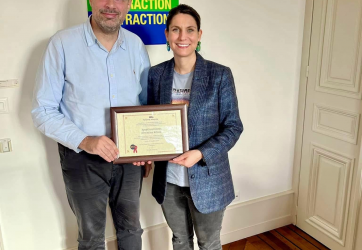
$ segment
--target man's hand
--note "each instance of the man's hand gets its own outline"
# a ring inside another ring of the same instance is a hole
[[[186,167],[189,168],[196,164],[197,162],[201,160],[203,156],[200,150],[190,150],[183,154],[169,161],[169,162],[178,164]]]
[[[152,169],[152,161],[151,163],[150,161],[145,164],[145,169],[144,178],[147,178],[148,177],[150,172]]]
[[[115,144],[112,140],[105,136],[88,136],[80,143],[79,148],[85,151],[90,154],[98,155],[108,162],[111,162],[117,159],[119,152]]]

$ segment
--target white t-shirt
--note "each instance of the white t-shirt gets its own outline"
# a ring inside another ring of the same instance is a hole
[[[194,72],[187,73],[182,75],[178,73],[174,70],[173,78],[172,95],[172,104],[185,104],[189,105],[191,88],[192,81]],[[172,163],[168,163],[167,176],[167,182],[183,187],[188,187],[189,185],[188,175],[187,168],[183,166],[176,164]]]

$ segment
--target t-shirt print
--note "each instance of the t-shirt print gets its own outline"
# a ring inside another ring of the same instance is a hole
[[[191,89],[187,88],[188,89],[181,89],[173,88],[172,91],[172,104],[187,104],[185,105],[189,106],[190,93]]]

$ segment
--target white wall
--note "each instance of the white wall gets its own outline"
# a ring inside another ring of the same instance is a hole
[[[207,59],[229,66],[233,70],[239,101],[240,113],[245,129],[240,140],[230,153],[235,189],[240,191],[240,201],[246,201],[292,189],[292,169],[297,106],[299,71],[301,57],[304,8],[305,0],[292,1],[286,0],[231,0],[227,1],[213,0],[188,0],[180,2],[192,5],[201,14],[203,34],[201,54]],[[8,1],[0,0],[0,80],[11,79],[20,79],[20,87],[15,89],[6,88],[0,89],[0,97],[8,97],[10,114],[0,114],[0,138],[11,138],[14,152],[0,155],[0,224],[3,236],[5,250],[59,250],[76,246],[77,229],[75,219],[68,205],[64,189],[56,143],[44,137],[33,127],[30,115],[32,92],[36,70],[50,36],[60,29],[84,22],[87,17],[86,2],[82,0],[26,0]],[[142,199],[141,221],[144,228],[165,222],[160,209],[150,194],[152,178],[148,178],[144,183]],[[173,55],[166,51],[166,45],[147,47],[153,65],[168,59]],[[114,233],[110,222],[106,234],[111,237]]]

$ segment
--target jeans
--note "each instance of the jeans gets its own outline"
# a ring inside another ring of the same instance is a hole
[[[220,239],[220,232],[225,209],[207,214],[200,213],[196,208],[192,200],[189,187],[180,187],[173,184],[167,183],[167,188],[165,200],[162,205],[162,209],[167,222],[173,233],[172,243],[174,250],[193,250],[194,248],[193,239],[195,230],[198,241],[199,250],[222,250]]]
[[[139,196],[142,187],[143,173],[143,168],[129,164],[118,164],[108,163],[99,156],[89,154],[85,152],[77,153],[67,148],[60,144],[58,146],[64,181],[69,204],[77,219],[79,234],[78,233],[79,250],[105,250],[105,230],[107,201],[109,198],[109,203],[111,210],[114,224],[116,231],[118,246],[118,250],[141,250],[142,243],[141,238],[143,231],[139,222],[140,208]]]

